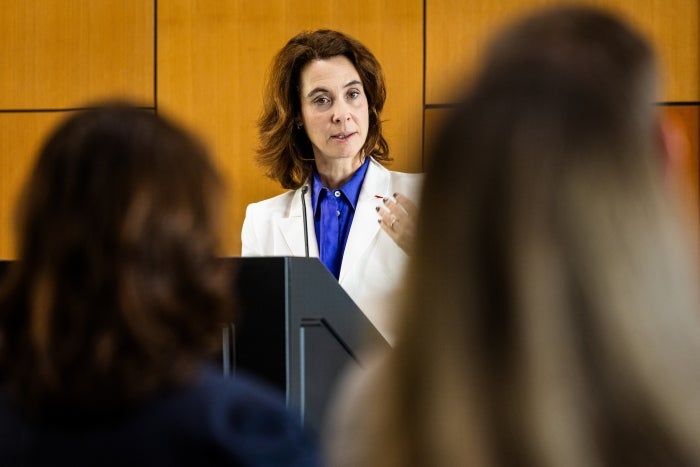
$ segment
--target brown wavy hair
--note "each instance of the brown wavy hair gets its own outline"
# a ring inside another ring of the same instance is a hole
[[[154,391],[186,379],[203,358],[208,358],[218,345],[218,325],[229,317],[229,275],[216,257],[219,208],[223,185],[203,146],[183,129],[148,111],[117,103],[103,105],[71,116],[47,139],[26,184],[18,208],[19,258],[0,290],[0,367],[12,396],[23,406],[36,412],[58,407],[81,407],[88,411],[107,410],[141,398]]]
[[[382,162],[390,161],[388,144],[382,134],[381,114],[386,98],[385,82],[380,64],[371,52],[360,42],[342,33],[331,30],[319,30],[311,32],[303,32],[293,37],[275,56],[268,76],[263,102],[263,111],[258,123],[260,145],[257,151],[257,159],[269,177],[280,182],[284,188],[298,188],[310,177],[314,167],[312,147],[305,130],[296,126],[301,116],[300,89],[300,77],[302,69],[310,62],[342,55],[349,59],[358,72],[367,97],[369,110],[369,126],[367,139],[363,147],[363,152]]]

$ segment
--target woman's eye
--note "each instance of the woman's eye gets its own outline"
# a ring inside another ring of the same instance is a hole
[[[357,90],[353,90],[349,91],[348,95],[351,99],[355,99],[360,96],[360,92]]]
[[[315,104],[321,105],[325,105],[331,102],[329,98],[324,96],[319,96],[321,97],[317,97],[314,101]]]

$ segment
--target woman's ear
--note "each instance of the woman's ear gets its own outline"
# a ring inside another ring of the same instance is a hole
[[[673,194],[677,200],[683,218],[692,239],[697,239],[700,234],[700,220],[698,206],[698,162],[690,153],[691,145],[687,131],[682,121],[669,110],[662,108],[658,111],[657,130],[663,174],[669,192]]]
[[[679,123],[667,109],[659,109],[657,120],[657,130],[660,149],[660,155],[665,178],[672,183],[678,183],[684,181],[689,158],[687,137]]]

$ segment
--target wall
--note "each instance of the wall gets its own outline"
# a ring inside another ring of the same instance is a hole
[[[117,96],[134,100],[141,106],[172,117],[195,130],[204,139],[229,184],[224,254],[240,254],[240,230],[246,204],[282,192],[280,188],[264,177],[252,159],[256,145],[255,122],[259,114],[264,76],[272,56],[293,35],[302,29],[335,28],[357,37],[373,51],[384,67],[388,88],[388,100],[383,116],[396,170],[415,172],[423,170],[423,140],[429,140],[445,106],[454,98],[454,85],[472,71],[491,32],[514,15],[554,0],[496,0],[467,2],[459,0],[357,0],[351,4],[334,0],[322,3],[306,0],[55,0],[7,0],[0,18],[0,258],[14,258],[15,245],[12,233],[12,207],[45,133],[70,112],[102,99]],[[654,40],[667,72],[662,101],[686,131],[688,153],[684,191],[688,198],[689,218],[695,225],[697,214],[698,111],[700,99],[699,31],[700,13],[697,0],[589,0],[622,13]]]

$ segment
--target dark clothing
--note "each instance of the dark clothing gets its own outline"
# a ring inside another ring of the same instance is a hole
[[[48,422],[31,420],[19,413],[4,392],[0,392],[0,467],[65,465],[78,466],[287,466],[302,467],[319,465],[316,444],[302,430],[300,422],[287,411],[281,395],[241,374],[229,379],[208,366],[193,383],[150,399],[116,417],[86,422],[84,418]]]

